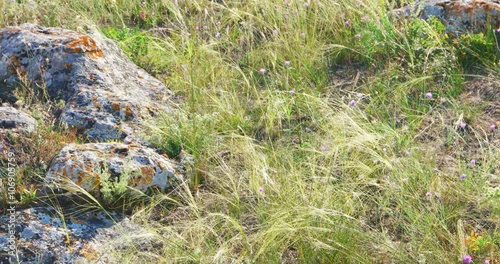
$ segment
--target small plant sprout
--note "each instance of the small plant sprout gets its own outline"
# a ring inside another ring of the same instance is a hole
[[[291,62],[289,60],[285,60],[287,61],[284,61],[284,66],[290,66]]]
[[[465,255],[463,258],[463,263],[472,263],[472,257],[469,255]]]
[[[264,73],[265,75],[266,71],[264,68],[260,68],[262,69],[259,69],[259,73],[263,75]]]
[[[460,175],[460,179],[463,180],[466,178],[466,174],[464,173],[463,173]]]
[[[425,95],[426,98],[428,99],[432,99],[433,98],[433,94],[431,92],[427,92]]]

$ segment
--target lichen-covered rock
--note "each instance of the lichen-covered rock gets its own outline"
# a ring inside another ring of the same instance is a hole
[[[479,32],[483,31],[490,26],[494,29],[500,29],[500,1],[496,0],[422,0],[416,1],[413,6],[406,7],[396,10],[396,14],[400,16],[408,16],[414,14],[426,20],[432,17],[438,18],[446,27],[447,31],[458,35],[462,32],[466,31],[475,32]]]
[[[121,50],[111,41],[96,32],[87,35],[59,28],[46,28],[30,24],[24,24],[20,26],[0,29],[0,91],[12,90],[18,82],[27,82],[44,88],[50,99],[56,101],[63,100],[67,103],[60,117],[61,121],[76,128],[91,141],[123,140],[135,130],[128,124],[140,122],[144,117],[152,115],[159,111],[170,111],[166,101],[171,92],[160,81],[154,78],[131,62]],[[8,100],[13,96],[4,94],[1,99]]]
[[[76,214],[77,210],[63,212],[67,216],[63,218],[53,207],[36,207],[34,208],[16,209],[8,212],[0,217],[0,263],[40,263],[44,264],[61,263],[108,263],[112,260],[107,256],[107,262],[103,262],[100,257],[103,253],[101,249],[107,248],[113,239],[124,234],[134,234],[145,231],[138,226],[133,224],[125,217],[114,212],[91,212]]]
[[[0,109],[0,130],[7,130],[15,132],[24,133],[30,133],[35,131],[37,125],[36,120],[27,114],[16,109],[12,107],[3,107],[3,105]]]
[[[69,179],[85,190],[97,197],[108,194],[112,195],[115,190],[131,187],[144,192],[149,188],[154,186],[163,191],[170,186],[180,177],[180,173],[176,171],[177,164],[170,160],[165,156],[156,153],[153,149],[137,145],[118,143],[89,143],[85,144],[72,144],[65,147],[62,150],[54,159],[46,176],[47,182],[58,183],[63,182],[63,179]]]

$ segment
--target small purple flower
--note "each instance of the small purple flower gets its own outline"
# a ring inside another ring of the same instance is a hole
[[[346,19],[348,20],[345,20],[344,24],[345,26],[349,26],[351,24],[351,20],[350,19]]]
[[[408,157],[410,154],[411,154],[409,150],[406,150],[405,153]]]
[[[260,193],[264,193],[264,189],[261,185],[258,189],[258,190]]]
[[[354,106],[355,106],[357,102],[355,100],[351,100],[349,103],[349,106],[353,107]]]
[[[356,34],[355,37],[356,39],[360,39],[361,38],[361,34]]]
[[[493,131],[497,128],[495,124],[491,124],[493,125],[489,125],[491,126],[489,127],[491,131]]]
[[[427,192],[425,195],[426,197],[430,198],[432,196],[431,192]]]
[[[310,3],[309,2],[305,2],[304,5],[304,7],[307,7],[305,8],[309,7]]]
[[[470,162],[470,164],[474,166],[475,164],[476,166],[476,160],[475,159],[471,159]]]
[[[300,35],[300,36],[305,37],[305,33],[303,31]]]
[[[463,262],[466,263],[472,263],[472,257],[469,255],[465,255],[463,258]]]
[[[499,27],[496,31],[499,33],[500,33],[500,29]]]
[[[432,99],[433,97],[432,93],[429,92],[425,94],[426,98],[428,99]]]
[[[260,74],[265,74],[266,72],[267,71],[263,68],[262,67],[259,71]]]
[[[460,175],[460,179],[463,180],[466,178],[466,174],[464,173]]]
[[[215,38],[220,38],[221,36],[221,35],[218,31],[215,35]]]
[[[292,95],[294,95],[295,94],[295,90],[291,90],[288,92]]]
[[[464,128],[468,125],[464,122],[462,122],[458,125],[463,129],[466,129]]]
[[[366,15],[362,17],[361,20],[362,22],[366,22],[370,21],[370,18]]]
[[[339,16],[342,18],[345,18],[346,14],[345,16],[345,13],[343,13]]]
[[[29,1],[28,4],[30,7],[33,7],[34,5],[33,1]]]
[[[221,24],[220,20],[219,22],[218,20],[216,23],[216,26],[220,26]]]
[[[284,61],[284,66],[290,66],[291,62],[287,60],[288,61]]]
[[[199,31],[198,30],[201,28],[199,26],[195,26],[195,30]]]
[[[383,150],[382,148],[383,152],[387,152],[387,148],[383,148]]]
[[[323,145],[320,147],[321,152],[322,151],[326,151],[327,149],[327,147]]]
[[[278,35],[278,33],[279,33],[277,29],[274,29],[273,31],[273,35]]]

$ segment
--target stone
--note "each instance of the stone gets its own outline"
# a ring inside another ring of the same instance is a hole
[[[482,32],[490,26],[495,30],[500,29],[500,0],[421,0],[415,2],[412,6],[408,6],[395,10],[396,15],[400,17],[407,17],[412,15],[416,15],[421,18],[427,20],[433,17],[438,18],[446,27],[446,31],[458,35],[464,32],[471,32],[475,33]]]
[[[102,197],[102,193],[119,186],[126,187],[131,187],[143,192],[153,187],[163,191],[172,186],[177,180],[182,178],[181,174],[178,170],[178,164],[167,157],[159,154],[153,149],[138,145],[118,143],[88,143],[84,144],[71,144],[64,147],[61,151],[54,159],[50,167],[46,176],[47,181],[54,184],[63,183],[63,179],[67,178],[79,186],[86,191],[98,197]]]
[[[111,256],[106,256],[107,262],[103,262],[100,256],[104,254],[103,249],[109,249],[109,245],[116,244],[115,238],[119,237],[123,234],[144,234],[146,230],[130,222],[127,217],[117,213],[100,211],[79,213],[77,208],[58,212],[51,206],[29,208],[18,208],[12,214],[8,213],[0,216],[0,263],[40,263],[44,264],[59,263],[108,263],[113,260]],[[14,244],[17,251],[17,256],[10,256],[8,250],[10,243]],[[61,219],[61,213],[66,216]],[[10,236],[9,231],[15,233]],[[14,219],[13,224],[10,219]]]
[[[36,120],[29,115],[16,109],[12,107],[6,107],[2,106],[0,109],[0,130],[7,130],[15,132],[26,133],[31,133],[35,131],[37,124]]]
[[[20,26],[7,27],[0,30],[0,85],[0,91],[11,91],[20,83],[26,82],[45,91],[51,101],[58,102],[62,100],[66,103],[59,120],[76,129],[91,142],[100,142],[112,140],[123,140],[134,133],[136,124],[140,124],[145,117],[153,116],[160,112],[167,112],[172,109],[168,101],[171,93],[162,82],[156,79],[130,61],[115,43],[95,31],[88,34],[84,34],[60,28],[48,28],[30,24],[24,24]],[[12,95],[7,92],[2,92],[1,99],[5,101],[12,100]]]

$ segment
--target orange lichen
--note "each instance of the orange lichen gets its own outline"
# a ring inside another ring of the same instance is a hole
[[[134,116],[133,115],[133,112],[130,106],[126,106],[124,113],[125,113],[125,116],[130,117]]]
[[[153,168],[146,166],[142,166],[141,169],[142,175],[128,179],[128,185],[131,186],[146,185],[150,185],[153,181],[155,172]]]
[[[66,46],[70,52],[79,53],[85,53],[89,55],[91,57],[95,59],[98,58],[102,58],[104,55],[103,51],[99,48],[98,47],[95,41],[91,38],[88,36],[84,35],[79,38],[74,40],[67,44],[66,45]]]
[[[114,112],[119,112],[121,107],[119,102],[114,101],[114,102],[111,103],[112,109]]]

